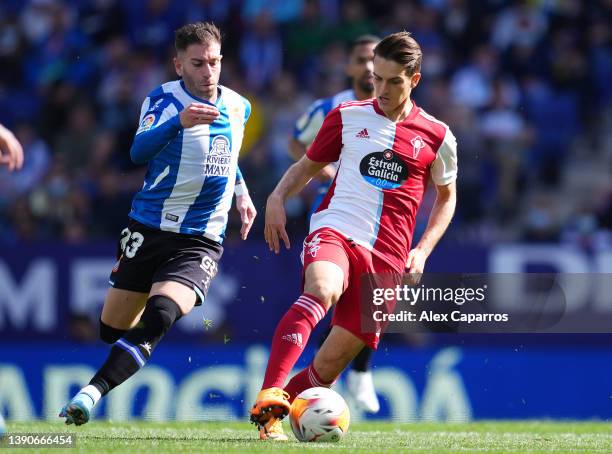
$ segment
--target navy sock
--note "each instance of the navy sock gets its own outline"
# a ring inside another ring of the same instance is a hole
[[[369,364],[373,351],[373,350],[365,346],[353,360],[352,365],[352,369],[358,372],[367,372],[369,369]]]
[[[161,339],[168,330],[182,315],[179,306],[170,298],[160,295],[155,295],[148,300],[144,311],[138,324],[133,328],[127,331],[123,337],[117,340],[112,348],[106,361],[89,383],[94,386],[104,395],[136,373],[147,361]]]

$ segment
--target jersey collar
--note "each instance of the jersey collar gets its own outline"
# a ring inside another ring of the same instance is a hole
[[[185,85],[183,80],[181,79],[180,81],[180,85],[186,94],[195,100],[202,103],[213,105],[217,107],[220,105],[223,91],[221,85],[218,84],[217,89],[218,93],[217,98],[215,103],[211,103],[210,101],[196,96],[190,92],[188,90]]]
[[[415,118],[418,113],[419,109],[415,102],[411,98],[412,107],[407,117],[403,120],[398,122],[393,122],[399,124],[410,122]],[[374,98],[373,103],[373,107],[376,112],[388,120],[391,121],[385,114],[378,104],[377,98]]]

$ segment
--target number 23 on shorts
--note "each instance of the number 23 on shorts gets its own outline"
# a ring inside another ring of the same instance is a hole
[[[133,258],[144,241],[144,237],[141,233],[137,232],[131,232],[128,228],[124,228],[121,233],[120,247],[124,255],[128,258]]]

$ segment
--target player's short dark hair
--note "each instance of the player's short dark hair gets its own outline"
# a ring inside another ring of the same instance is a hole
[[[210,22],[197,22],[184,25],[175,31],[175,47],[177,52],[186,50],[189,45],[194,44],[206,44],[215,41],[221,45],[221,36],[220,31],[216,25]]]
[[[422,52],[420,46],[408,31],[403,31],[386,36],[383,40],[378,43],[374,50],[374,54],[379,57],[394,61],[405,67],[406,75],[411,76],[416,73],[420,72],[422,60]]]
[[[375,35],[369,34],[365,34],[358,37],[354,40],[351,43],[350,49],[353,50],[358,46],[368,44],[376,44],[380,42],[381,38]]]

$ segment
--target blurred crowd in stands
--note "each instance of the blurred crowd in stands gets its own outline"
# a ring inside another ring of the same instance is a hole
[[[350,41],[365,33],[386,34],[402,30],[411,31],[423,48],[423,80],[413,95],[418,105],[450,125],[459,142],[458,211],[446,241],[566,241],[594,248],[612,246],[612,0],[479,0],[374,0],[0,0],[0,122],[11,128],[24,146],[26,161],[23,170],[11,174],[0,168],[0,239],[11,242],[58,239],[76,243],[101,238],[116,238],[126,221],[132,195],[141,185],[145,168],[130,163],[129,151],[144,96],[159,84],[176,78],[172,64],[174,30],[187,21],[213,20],[224,34],[222,83],[246,96],[253,105],[240,163],[260,215],[252,234],[261,236],[265,199],[291,161],[286,148],[295,120],[314,99],[330,95],[348,87],[344,66]],[[308,205],[315,192],[312,188],[288,203],[289,226],[293,235],[305,234]],[[429,194],[419,215],[420,228],[424,228],[433,193]],[[230,227],[240,226],[236,215]]]

